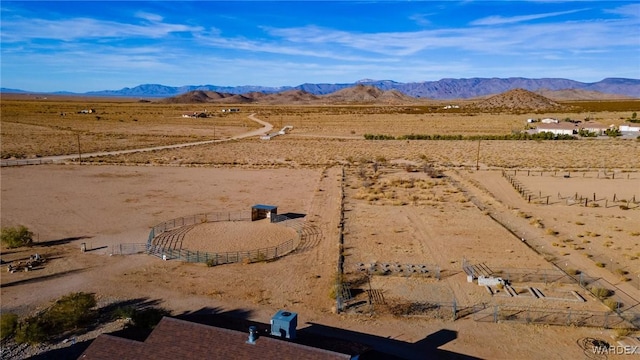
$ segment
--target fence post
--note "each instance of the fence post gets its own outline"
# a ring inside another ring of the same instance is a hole
[[[453,301],[453,320],[455,321],[457,318],[457,304],[455,298]]]

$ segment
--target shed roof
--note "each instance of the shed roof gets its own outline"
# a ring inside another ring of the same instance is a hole
[[[124,339],[109,335],[100,335],[83,353],[78,359],[83,360],[106,360],[116,359],[120,360],[147,359],[167,360],[182,359],[186,360],[193,359],[304,359],[314,360],[329,359],[350,359],[351,355],[323,349],[265,336],[259,336],[254,344],[247,344],[248,333],[195,323],[178,319],[164,317],[144,342],[140,342]]]
[[[277,206],[271,205],[257,204],[252,207],[252,208],[262,210],[276,210],[277,208]]]

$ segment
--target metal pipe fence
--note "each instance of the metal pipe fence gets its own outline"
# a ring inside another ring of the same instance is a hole
[[[247,221],[251,219],[251,213],[248,211],[240,211],[236,212],[224,212],[200,214],[168,220],[153,227],[151,230],[149,238],[152,239],[164,232],[175,228],[209,222],[226,221]]]
[[[122,244],[111,245],[111,254],[116,255],[130,255],[137,254],[146,253],[148,248],[146,243],[126,243]]]
[[[301,233],[304,227],[304,222],[281,215],[271,220],[277,224],[295,229],[297,233],[297,238],[289,240],[276,246],[244,251],[214,252],[197,251],[179,248],[170,248],[164,243],[158,243],[154,242],[166,232],[207,222],[234,221],[251,221],[251,211],[240,211],[238,212],[224,212],[200,214],[169,220],[155,226],[150,230],[145,249],[147,253],[161,257],[165,260],[174,259],[186,262],[205,263],[209,266],[243,262],[250,263],[274,260],[294,251],[300,239]]]
[[[527,307],[501,306],[493,306],[478,311],[474,313],[473,317],[475,321],[484,322],[515,322],[531,324],[540,324],[566,326],[596,327],[603,328],[634,328],[634,325],[616,313],[605,311],[600,312],[596,311],[580,311],[564,309],[551,309]]]
[[[32,165],[49,164],[55,162],[51,159],[16,159],[14,160],[4,160],[0,161],[0,167],[19,166]]]
[[[502,175],[522,197],[530,203],[533,201],[536,203],[550,205],[550,204],[563,203],[568,206],[574,205],[588,207],[597,207],[602,206],[606,208],[611,207],[622,207],[626,209],[636,209],[640,207],[640,198],[636,199],[636,195],[632,195],[630,198],[626,199],[619,197],[614,193],[611,198],[602,195],[598,196],[595,192],[588,195],[576,193],[563,195],[559,192],[555,195],[544,194],[540,191],[535,192],[531,191],[516,178],[518,170],[513,170],[513,175],[510,174],[511,171],[503,170]],[[568,178],[571,175],[563,175]],[[531,172],[526,171],[528,175]],[[626,178],[629,179],[629,173]]]
[[[163,259],[170,260],[170,259],[194,263],[205,263],[209,266],[214,266],[233,263],[250,263],[268,261],[276,259],[294,250],[295,248],[295,241],[292,239],[276,246],[245,251],[234,251],[218,253],[180,249],[166,249],[155,253],[162,256]]]
[[[598,312],[586,312],[582,315],[578,312],[566,309],[537,309],[517,307],[507,307],[506,315],[495,317],[502,321],[512,320],[521,321],[525,312],[532,320],[527,322],[535,322],[553,325],[565,325],[565,318],[573,321],[568,325],[593,326],[600,326],[593,323],[607,325],[607,326],[624,322],[624,327],[635,328],[640,328],[640,299],[636,299],[602,278],[593,277],[583,272],[573,273],[568,273],[566,269],[516,269],[510,268],[490,269],[482,264],[472,265],[463,258],[463,269],[468,274],[500,277],[511,282],[528,283],[545,283],[576,284],[607,306],[612,311]],[[486,269],[485,273],[481,274],[474,269]],[[543,310],[551,313],[537,316]],[[594,314],[599,314],[597,318]]]

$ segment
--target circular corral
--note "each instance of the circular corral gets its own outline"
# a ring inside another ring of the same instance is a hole
[[[255,249],[277,246],[285,242],[296,238],[297,234],[295,229],[274,223],[272,223],[267,219],[257,221],[233,221],[209,222],[196,225],[184,235],[181,248],[193,251],[219,252],[240,251],[247,251]]]

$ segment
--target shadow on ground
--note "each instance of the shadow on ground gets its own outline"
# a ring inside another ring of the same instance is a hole
[[[298,328],[295,343],[322,348],[329,350],[355,354],[360,353],[360,360],[384,360],[446,359],[474,360],[479,358],[441,349],[441,347],[457,338],[457,331],[445,329],[429,334],[419,341],[412,343],[400,340],[347,330],[315,323],[305,323],[306,327]],[[271,325],[250,320],[253,311],[245,309],[236,309],[227,311],[214,307],[206,307],[195,311],[186,312],[173,316],[182,320],[244,332],[248,332],[249,326],[256,326],[259,333],[269,334]],[[61,359],[76,359],[90,345],[91,340],[72,344],[66,348],[53,350],[31,358],[38,360]],[[109,334],[111,335],[143,342],[153,330],[147,329],[137,329],[129,327]],[[138,299],[132,300],[110,305],[100,310],[104,314],[112,313],[116,308],[125,306],[144,307],[158,305],[158,300]]]

